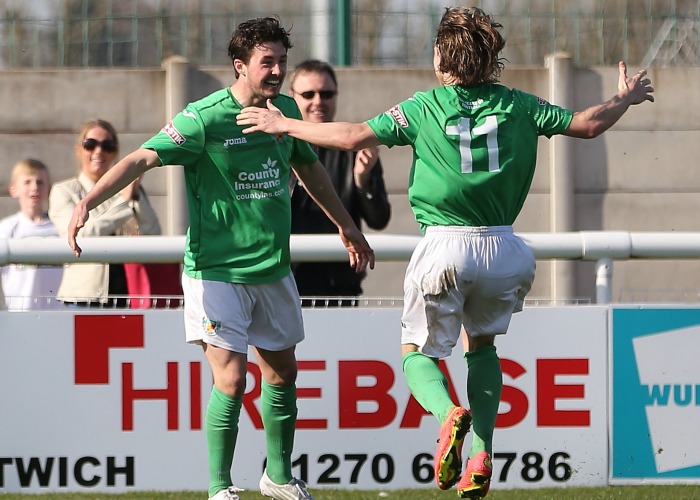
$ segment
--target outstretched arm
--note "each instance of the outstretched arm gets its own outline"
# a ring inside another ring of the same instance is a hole
[[[68,230],[68,242],[75,255],[79,257],[82,251],[76,241],[77,233],[85,224],[89,217],[89,211],[121,191],[133,181],[144,174],[148,170],[161,164],[155,151],[147,149],[138,149],[125,157],[107,171],[88,194],[75,206]]]
[[[322,123],[316,123],[285,117],[276,106],[268,99],[267,108],[253,107],[247,107],[241,110],[237,117],[237,125],[251,125],[251,127],[244,129],[244,133],[260,131],[275,135],[286,134],[321,147],[354,150],[379,146],[380,143],[371,129],[366,123],[334,122]]]
[[[337,226],[341,239],[349,254],[350,265],[359,273],[365,270],[368,265],[373,270],[375,262],[374,252],[357,226],[343,205],[334,188],[323,165],[318,161],[312,164],[293,165],[296,174],[309,194],[324,211],[332,222]]]
[[[620,119],[630,106],[640,104],[646,101],[655,102],[652,94],[654,90],[645,70],[640,70],[631,77],[627,77],[627,67],[623,60],[618,63],[619,70],[618,93],[608,101],[575,113],[569,126],[564,135],[580,138],[593,138],[598,136],[608,129]]]

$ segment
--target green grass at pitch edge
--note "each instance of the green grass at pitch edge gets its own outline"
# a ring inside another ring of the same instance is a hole
[[[654,500],[662,498],[677,500],[700,500],[700,485],[644,485],[642,486],[620,486],[602,487],[492,490],[486,498],[492,500]],[[49,493],[32,495],[28,494],[0,493],[0,500],[26,500],[30,499],[41,500],[206,500],[206,492],[132,492],[121,494],[80,493]],[[321,490],[317,489],[312,492],[316,500],[444,500],[457,498],[455,490],[443,491],[426,489],[412,490],[371,491],[349,490]],[[254,491],[241,493],[241,500],[262,500],[267,498]]]

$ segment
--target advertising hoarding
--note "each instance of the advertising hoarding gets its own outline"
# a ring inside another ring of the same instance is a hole
[[[181,310],[156,310],[132,312],[84,311],[0,313],[0,363],[4,374],[0,383],[4,409],[0,414],[0,490],[8,492],[170,490],[205,490],[208,476],[203,420],[212,379],[200,347],[185,344]],[[370,489],[435,488],[431,464],[440,425],[409,396],[400,367],[400,308],[359,308],[335,310],[304,310],[307,339],[298,346],[298,430],[295,444],[294,473],[313,488]],[[498,338],[497,344],[504,371],[504,387],[494,442],[494,488],[607,485],[607,308],[595,306],[531,308],[515,315],[508,335]],[[256,490],[264,459],[264,440],[259,407],[260,373],[252,354],[233,470],[235,485]],[[443,366],[455,388],[455,397],[466,407],[466,365],[459,346]]]
[[[614,307],[611,313],[612,332],[611,343],[611,429],[612,441],[610,463],[612,484],[637,484],[641,482],[700,482],[700,449],[697,445],[700,426],[700,364],[697,359],[700,352],[700,309],[683,307],[648,307]]]

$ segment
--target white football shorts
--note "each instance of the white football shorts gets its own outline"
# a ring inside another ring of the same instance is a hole
[[[197,344],[208,343],[234,352],[247,353],[249,345],[272,351],[279,351],[294,346],[304,339],[304,332],[300,301],[292,273],[277,282],[261,284],[242,284],[196,279],[183,274],[182,281],[184,296],[184,317],[186,337],[187,342]]]
[[[449,356],[460,337],[461,325],[473,336],[506,334],[513,313],[522,310],[524,299],[531,287],[535,273],[535,257],[524,242],[514,234],[511,226],[473,227],[449,226],[427,227],[425,236],[418,244],[409,262],[404,283],[404,308],[402,318],[402,344],[416,344],[421,352],[431,357],[442,358]]]

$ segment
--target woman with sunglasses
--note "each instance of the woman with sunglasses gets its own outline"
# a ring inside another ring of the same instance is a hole
[[[119,143],[116,131],[112,124],[102,119],[92,119],[83,124],[78,133],[75,151],[79,167],[77,176],[54,185],[49,197],[49,215],[61,235],[64,236],[75,207],[118,159]],[[138,178],[112,198],[91,211],[89,221],[81,230],[81,236],[114,236],[120,234],[130,234],[159,235],[161,231],[158,219]],[[82,263],[78,264],[66,264],[57,297],[67,305],[99,307],[129,307],[126,299],[113,297],[127,295],[127,281],[123,264]]]

